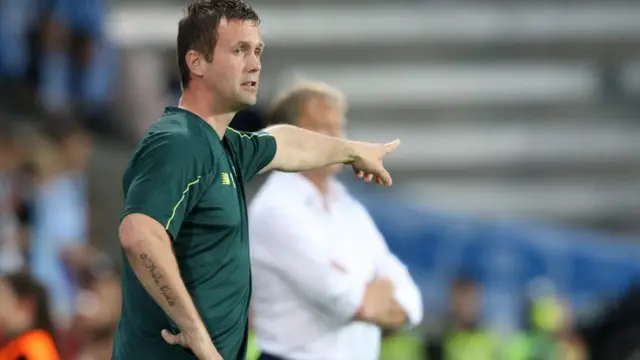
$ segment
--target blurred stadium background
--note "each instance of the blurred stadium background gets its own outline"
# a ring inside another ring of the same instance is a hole
[[[238,115],[233,126],[247,131],[262,128],[261,112],[276,92],[299,78],[324,81],[344,91],[350,102],[348,136],[377,142],[401,138],[404,144],[387,162],[395,177],[391,190],[360,185],[345,175],[345,180],[370,209],[391,247],[407,264],[423,292],[426,314],[424,326],[408,335],[389,335],[385,356],[392,360],[431,359],[482,359],[483,348],[498,347],[504,359],[580,359],[575,350],[552,355],[554,349],[586,349],[592,359],[640,359],[640,298],[635,283],[640,271],[640,2],[617,0],[460,1],[406,0],[249,0],[259,12],[266,44],[259,106]],[[47,287],[65,358],[110,359],[110,336],[118,314],[117,270],[120,257],[116,232],[122,204],[121,175],[133,145],[166,104],[177,102],[179,87],[174,48],[176,25],[186,1],[174,0],[0,0],[0,175],[0,268],[5,274],[27,269]],[[455,352],[459,339],[478,339],[480,345],[470,353]],[[474,329],[458,329],[457,317],[475,317],[474,304],[479,307]]]

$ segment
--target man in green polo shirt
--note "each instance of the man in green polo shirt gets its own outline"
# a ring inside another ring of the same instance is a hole
[[[251,275],[244,184],[259,173],[271,170],[296,172],[338,163],[351,164],[359,178],[383,185],[391,185],[391,177],[383,167],[382,158],[396,148],[399,143],[377,144],[341,140],[287,125],[274,126],[257,133],[242,133],[227,127],[237,111],[255,104],[260,75],[260,58],[263,46],[259,30],[259,18],[252,8],[239,0],[198,0],[190,5],[178,28],[177,51],[183,89],[179,107],[169,107],[136,147],[123,178],[125,208],[119,231],[124,256],[122,312],[114,344],[113,360],[172,359],[244,360],[247,344],[248,310],[251,293]]]

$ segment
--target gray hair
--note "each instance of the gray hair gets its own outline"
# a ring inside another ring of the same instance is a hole
[[[326,101],[335,106],[345,114],[347,110],[346,98],[343,93],[339,90],[325,83],[306,81],[297,84],[280,94],[271,105],[267,115],[268,125],[279,124],[287,124],[296,125],[301,112],[303,108],[310,100],[317,99],[321,99]]]

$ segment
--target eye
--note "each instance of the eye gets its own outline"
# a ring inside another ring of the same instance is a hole
[[[236,55],[239,55],[243,53],[244,52],[242,48],[237,48],[232,52]]]
[[[258,57],[260,57],[262,53],[262,49],[259,48],[255,50],[255,55]]]

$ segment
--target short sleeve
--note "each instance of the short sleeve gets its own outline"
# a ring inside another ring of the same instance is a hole
[[[229,142],[236,152],[244,181],[249,181],[273,160],[275,156],[277,147],[276,141],[273,135],[263,131],[255,132],[243,132],[228,128],[226,135]]]
[[[149,216],[162,224],[173,239],[175,239],[186,216],[192,210],[199,199],[201,175],[201,154],[186,134],[173,132],[150,133],[142,142],[125,174],[125,205],[124,216],[133,213],[140,213]]]

